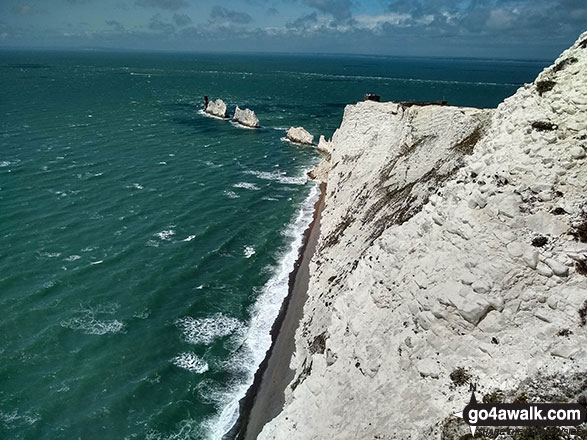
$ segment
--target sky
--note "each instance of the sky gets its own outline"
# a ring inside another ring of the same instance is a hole
[[[459,57],[522,59],[551,59],[573,43],[587,28],[587,0],[217,0],[0,0],[0,48],[28,47],[43,48],[102,48],[132,50],[166,50],[208,52],[256,52],[337,53],[377,55]]]

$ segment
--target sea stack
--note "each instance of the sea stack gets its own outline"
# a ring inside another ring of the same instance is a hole
[[[234,113],[233,121],[238,123],[246,127],[253,128],[259,128],[260,126],[259,120],[253,111],[249,109],[241,109],[237,106]]]
[[[290,127],[286,135],[286,139],[294,143],[305,145],[312,145],[315,137],[302,127]]]
[[[209,102],[206,107],[205,110],[206,113],[216,117],[223,118],[223,119],[227,117],[227,107],[223,100],[217,98],[217,100]]]
[[[286,377],[284,404],[281,412],[264,426],[258,440],[367,439],[457,440],[471,437],[471,428],[455,415],[462,412],[472,396],[468,384],[475,384],[478,402],[585,402],[587,367],[587,32],[532,83],[522,86],[494,110],[435,105],[419,106],[369,100],[345,107],[343,121],[330,142],[319,148],[330,156],[325,205],[320,218],[320,237],[310,264],[307,297],[295,337],[295,350]]]
[[[327,141],[323,135],[321,134],[319,142],[316,148],[322,156],[322,160],[313,169],[308,172],[308,176],[312,179],[318,181],[322,183],[327,183],[328,179],[328,174],[330,170],[331,166],[332,148],[332,141]]]

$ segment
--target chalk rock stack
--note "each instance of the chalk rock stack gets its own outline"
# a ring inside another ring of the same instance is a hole
[[[326,205],[322,215],[320,239],[310,266],[309,295],[296,336],[296,351],[291,365],[296,374],[286,391],[286,403],[281,413],[264,427],[259,439],[458,439],[470,430],[452,414],[463,410],[470,397],[467,382],[477,382],[477,399],[510,401],[527,394],[529,401],[575,401],[586,396],[583,381],[587,373],[587,328],[585,324],[587,286],[587,32],[532,83],[521,88],[495,110],[366,102],[346,107],[342,124],[329,143],[321,139],[319,147],[328,163]]]
[[[233,117],[233,121],[250,128],[259,128],[260,126],[259,120],[253,111],[249,109],[241,109],[237,106],[234,113]]]
[[[302,127],[290,127],[286,135],[286,139],[294,143],[305,145],[313,145],[314,136]]]
[[[328,174],[330,170],[331,166],[332,148],[332,141],[326,141],[325,137],[321,134],[317,147],[316,147],[322,156],[322,160],[310,171],[309,170],[308,175],[311,179],[319,181],[323,183],[327,183],[328,179]]]
[[[205,112],[213,116],[221,118],[227,118],[227,107],[223,100],[217,98],[217,100],[209,102],[205,110]]]

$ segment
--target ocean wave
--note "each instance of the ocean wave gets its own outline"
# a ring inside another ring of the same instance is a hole
[[[230,390],[225,386],[227,385],[209,378],[206,378],[199,382],[195,387],[195,389],[198,395],[198,400],[204,403],[208,404],[217,405],[222,403],[230,394]]]
[[[201,162],[211,168],[219,168],[223,167],[223,164],[215,164],[214,162],[210,161],[203,161]],[[208,145],[204,146],[206,147],[212,145],[210,144]]]
[[[124,330],[126,326],[120,321],[115,319],[107,320],[97,318],[97,315],[104,314],[110,315],[115,313],[120,306],[115,303],[94,307],[82,308],[77,313],[79,316],[66,320],[60,322],[61,327],[81,331],[86,334],[93,335],[115,334]]]
[[[275,171],[271,172],[251,170],[247,170],[243,173],[251,175],[263,180],[270,180],[278,182],[283,184],[296,185],[302,185],[306,183],[308,179],[305,173],[301,176],[294,177],[292,176],[287,176],[287,173],[284,171]]]
[[[18,159],[11,161],[6,160],[0,161],[0,168],[7,167],[11,165],[17,165],[21,161]]]
[[[209,317],[201,318],[186,317],[178,319],[175,323],[178,328],[182,331],[184,339],[189,343],[195,345],[202,344],[209,345],[215,340],[233,334],[244,326],[238,319],[232,318],[218,313]]]
[[[233,191],[225,191],[223,192],[226,197],[233,199],[239,198],[240,196]]]
[[[77,260],[81,258],[81,256],[77,255],[74,254],[69,256],[64,259],[65,261],[72,262]]]
[[[59,257],[62,254],[59,252],[39,252],[38,254],[40,257],[53,258]]]
[[[231,118],[222,118],[211,114],[206,112],[202,109],[201,109],[197,111],[198,114],[203,116],[215,119],[224,120],[228,120]]]
[[[201,374],[208,371],[209,367],[208,363],[199,357],[195,354],[190,352],[185,352],[180,354],[172,359],[172,363],[178,367],[194,373]]]
[[[169,230],[164,230],[155,234],[153,234],[159,238],[159,239],[164,240],[170,240],[172,236],[176,235],[175,234],[175,230],[171,229],[167,229]]]
[[[61,321],[60,326],[73,330],[80,330],[84,333],[90,335],[102,335],[110,333],[113,334],[121,332],[126,327],[123,323],[117,320],[107,321],[103,321],[91,318],[92,319],[78,318],[73,318],[66,321]]]
[[[254,184],[253,183],[245,182],[240,182],[233,185],[234,188],[238,188],[252,190],[259,190],[260,188]]]
[[[244,254],[247,259],[253,256],[256,252],[256,250],[251,246],[246,246],[244,250]]]
[[[230,123],[233,126],[237,128],[245,129],[250,130],[258,130],[262,127],[250,127],[231,120]]]
[[[5,427],[13,428],[19,425],[32,425],[36,423],[40,418],[39,414],[29,411],[22,414],[16,409],[10,412],[5,412],[0,409],[0,420]]]
[[[233,427],[238,418],[240,401],[245,395],[253,381],[255,372],[265,356],[271,344],[271,328],[289,291],[289,275],[293,269],[303,242],[303,233],[311,222],[313,216],[315,203],[319,195],[319,185],[314,185],[292,222],[287,227],[293,237],[289,245],[289,249],[281,256],[279,265],[275,268],[272,276],[263,287],[251,311],[251,319],[248,326],[242,335],[243,342],[239,349],[225,362],[226,368],[246,374],[246,380],[234,385],[231,394],[227,396],[222,410],[210,424],[211,438],[220,438]]]
[[[145,440],[194,440],[203,438],[203,430],[199,421],[195,419],[184,419],[175,426],[175,430],[169,434],[164,434],[156,430],[149,430],[146,434]]]
[[[327,74],[311,72],[302,72],[278,71],[275,73],[282,73],[292,75],[298,75],[304,77],[311,77],[336,80],[364,80],[387,81],[407,82],[412,83],[437,84],[458,85],[491,86],[515,86],[517,87],[523,85],[519,83],[505,83],[487,82],[479,81],[480,82],[471,81],[443,80],[428,79],[410,78],[388,77],[383,76],[353,75]]]

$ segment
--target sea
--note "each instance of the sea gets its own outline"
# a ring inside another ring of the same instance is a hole
[[[37,440],[76,439],[220,439],[238,417],[238,406],[271,342],[269,331],[288,289],[288,275],[293,268],[320,189],[305,174],[321,159],[313,148],[297,146],[282,140],[289,126],[303,126],[315,135],[330,138],[342,120],[345,105],[362,100],[365,93],[378,93],[382,100],[447,101],[452,105],[493,107],[533,78],[549,61],[520,61],[325,55],[151,53],[138,52],[1,50],[0,65],[0,438]],[[254,131],[202,114],[203,95],[224,100],[231,111],[237,105],[255,110],[263,127]]]

